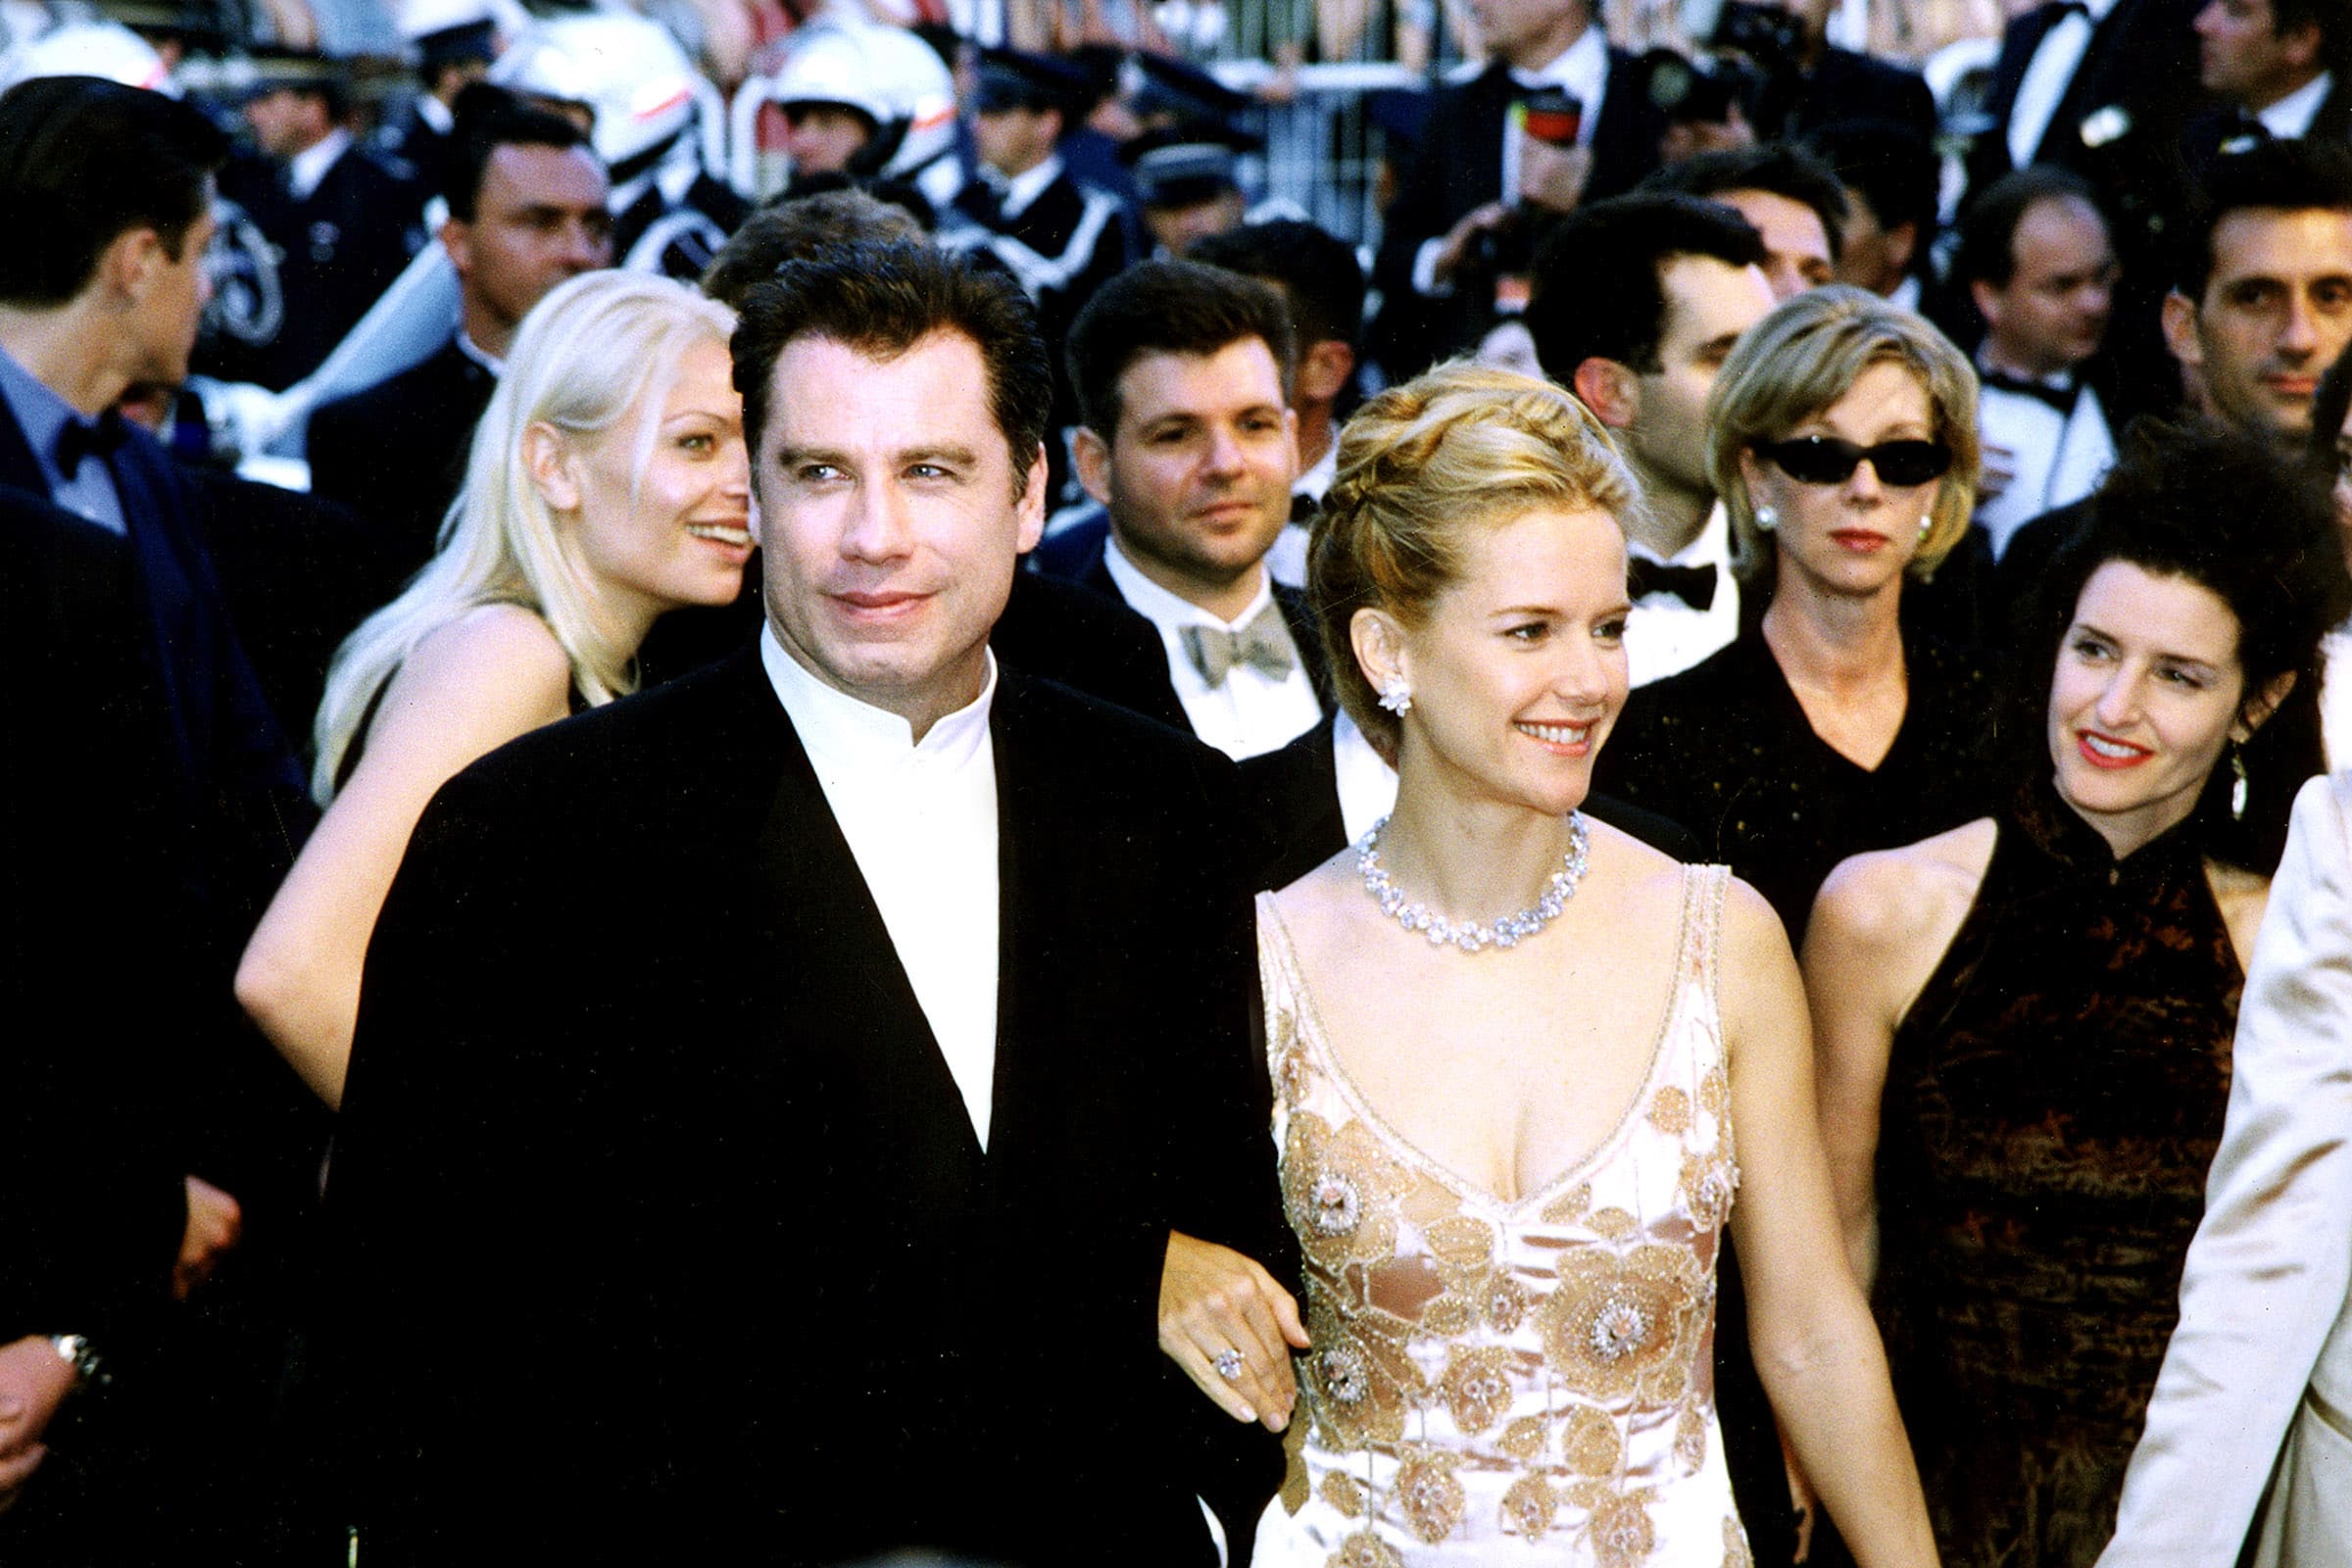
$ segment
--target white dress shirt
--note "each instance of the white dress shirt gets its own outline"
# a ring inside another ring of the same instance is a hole
[[[2023,74],[2006,129],[2006,140],[2014,169],[2031,165],[2084,56],[2097,24],[2103,22],[2120,0],[2085,0],[2088,16],[2074,12],[2061,19],[2042,38]]]
[[[1717,569],[1716,592],[1707,610],[1697,610],[1679,597],[1661,591],[1634,602],[1625,632],[1631,685],[1640,687],[1690,668],[1732,642],[1739,632],[1740,587],[1731,570],[1731,535],[1727,512],[1719,500],[1695,539],[1662,564],[1679,566],[1714,565]],[[1649,549],[1628,540],[1629,555],[1655,561],[1660,559]]]
[[[1115,535],[1105,542],[1104,562],[1116,587],[1129,606],[1152,621],[1161,636],[1175,690],[1198,738],[1238,760],[1277,750],[1320,721],[1321,706],[1302,661],[1278,679],[1247,663],[1236,662],[1222,683],[1212,688],[1185,652],[1180,633],[1188,625],[1237,632],[1272,605],[1271,580],[1260,565],[1258,590],[1241,615],[1228,623],[1151,580],[1125,555]]]
[[[2322,684],[2320,699],[2325,760],[2330,773],[2352,767],[2352,622],[2329,632],[2322,643]]]
[[[2032,395],[1987,386],[1980,393],[1980,436],[1987,446],[1999,446],[2011,455],[2014,474],[2000,495],[1981,502],[1974,519],[1987,530],[1996,560],[2020,526],[2053,509],[2086,497],[2115,462],[2116,452],[2108,419],[2094,390],[2084,387],[2076,394],[2071,413],[2063,414]]]
[[[989,722],[998,670],[991,654],[982,692],[972,704],[937,721],[918,744],[906,719],[849,696],[820,681],[783,649],[772,628],[762,628],[760,650],[769,679],[807,753],[830,808],[889,932],[893,947],[966,1106],[983,1151],[989,1142],[997,1037],[1001,920],[997,786]]]
[[[1266,557],[1266,565],[1275,582],[1291,588],[1303,589],[1306,581],[1307,554],[1310,530],[1304,523],[1294,522],[1287,524]],[[1293,497],[1307,496],[1319,503],[1336,475],[1337,431],[1320,460],[1297,478],[1292,487]]]
[[[288,160],[287,181],[290,192],[297,201],[307,201],[316,191],[333,166],[353,144],[349,131],[337,127],[317,143]]]
[[[1600,25],[1592,24],[1554,60],[1534,71],[1511,70],[1511,77],[1520,88],[1530,90],[1558,87],[1577,99],[1582,107],[1577,142],[1580,147],[1590,147],[1599,121],[1609,74],[1608,38]],[[1506,116],[1502,135],[1500,200],[1515,205],[1518,201],[1521,150],[1520,122],[1515,113]],[[1416,292],[1439,297],[1450,292],[1449,284],[1441,284],[1436,276],[1436,258],[1445,246],[1442,234],[1424,242],[1416,252],[1412,279]],[[1474,67],[1465,74],[1472,79],[1486,68]]]
[[[2305,137],[2332,86],[2332,74],[2323,72],[2317,78],[2259,111],[2256,117],[2273,137],[2283,140]]]
[[[1052,154],[1037,165],[1017,175],[998,177],[1002,186],[1000,210],[1005,220],[1017,220],[1063,172],[1064,164],[1058,154]]]
[[[1361,839],[1374,825],[1393,810],[1398,787],[1398,775],[1377,752],[1345,709],[1336,715],[1334,730],[1334,758],[1337,788],[1345,829],[1351,844]]]

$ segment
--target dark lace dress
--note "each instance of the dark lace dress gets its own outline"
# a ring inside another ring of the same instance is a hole
[[[1881,1307],[1901,1402],[1947,1568],[2089,1568],[2112,1531],[2122,1479],[2174,1324],[2181,1264],[2201,1214],[2205,1176],[2223,1128],[2242,973],[2208,879],[2195,818],[2117,863],[2104,841],[2041,781],[1999,815],[1997,843],[1973,908],[1892,1041],[1881,1136]]]

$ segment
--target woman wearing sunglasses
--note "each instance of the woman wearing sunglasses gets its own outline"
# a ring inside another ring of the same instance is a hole
[[[1991,722],[1990,688],[1973,662],[1902,621],[1906,581],[1926,578],[1968,529],[1978,466],[1977,382],[1965,359],[1928,322],[1857,288],[1828,287],[1788,300],[1741,338],[1720,372],[1708,407],[1709,470],[1733,524],[1736,568],[1765,608],[1730,646],[1692,669],[1635,693],[1603,759],[1597,787],[1678,821],[1765,896],[1797,941],[1821,879],[1845,856],[1912,841],[1974,816],[1984,808],[1978,762]]]
[[[2230,1100],[2238,1001],[2297,788],[2320,768],[2315,703],[2321,638],[2352,601],[2327,500],[2263,449],[2221,431],[2140,426],[2093,500],[2085,525],[2053,557],[2021,639],[2012,732],[2032,760],[1997,810],[1932,839],[1840,865],[1820,893],[1803,957],[1816,1033],[1823,1127],[1850,1256],[1875,1292],[1944,1561],[2089,1568],[2105,1542],[2180,1299],[2180,1280]],[[2268,1471],[2266,1448],[2221,1466],[2231,1473]],[[2133,1560],[2192,1560],[2185,1549]]]

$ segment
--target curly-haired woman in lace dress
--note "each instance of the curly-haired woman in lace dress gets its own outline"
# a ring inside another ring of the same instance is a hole
[[[1815,1117],[1804,1007],[1793,959],[1770,908],[1719,867],[1686,867],[1576,811],[1626,690],[1624,516],[1641,502],[1601,427],[1564,391],[1505,372],[1448,366],[1373,400],[1348,425],[1312,551],[1311,587],[1349,712],[1399,766],[1396,811],[1360,844],[1260,904],[1260,946],[1285,1197],[1307,1260],[1299,1419],[1289,1485],[1259,1526],[1256,1561],[1271,1567],[1487,1563],[1506,1542],[1530,1563],[1745,1563],[1748,1554],[1723,1466],[1711,1398],[1713,1261],[1727,1223],[1749,1259],[1755,1355],[1795,1446],[1865,1565],[1934,1562],[1927,1518],[1874,1328],[1842,1257]],[[1202,1385],[1274,1391],[1266,1335],[1234,1310],[1242,1289],[1164,1302],[1163,1335]],[[1289,1301],[1244,1302],[1252,1320],[1281,1321]]]

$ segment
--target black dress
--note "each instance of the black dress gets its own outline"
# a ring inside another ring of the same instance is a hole
[[[1903,635],[1909,698],[1895,740],[1876,769],[1863,769],[1819,738],[1755,624],[1751,621],[1732,644],[1693,668],[1636,692],[1601,754],[1594,787],[1680,823],[1698,839],[1709,860],[1725,862],[1768,900],[1797,944],[1819,886],[1838,861],[1852,855],[1911,843],[1986,813],[1994,794],[1984,783],[1995,710],[1993,685],[1973,661],[1928,633],[1907,626]],[[1719,1265],[1717,1399],[1728,1467],[1758,1568],[1784,1568],[1792,1561],[1795,1534],[1782,1455],[1767,1396],[1748,1356],[1744,1290],[1736,1248],[1727,1247]],[[1816,1527],[1813,1563],[1836,1563],[1839,1547],[1824,1519]]]
[[[1984,813],[1994,803],[1984,782],[1995,710],[1993,685],[1973,660],[1928,634],[1906,629],[1903,642],[1910,693],[1897,737],[1876,769],[1863,769],[1818,737],[1756,626],[1734,642],[1695,667],[1635,692],[1599,760],[1595,787],[1687,827],[1710,854],[1757,889],[1779,913],[1793,943],[1800,941],[1817,888],[1839,860],[1856,854],[1912,843]]]
[[[1915,1446],[1944,1564],[2089,1568],[2112,1532],[2123,1479],[2175,1320],[2182,1262],[2202,1212],[2205,1176],[2223,1129],[2242,972],[2206,874],[2202,831],[2194,818],[2117,863],[2102,839],[2041,781],[2001,813],[1995,849],[1971,912],[1891,1042],[1878,1174],[1882,1225],[1880,1302],[1902,1411]]]

